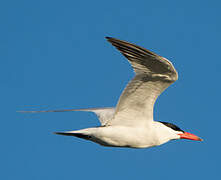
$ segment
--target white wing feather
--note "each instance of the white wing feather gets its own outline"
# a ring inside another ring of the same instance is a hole
[[[150,51],[130,43],[113,38],[107,37],[107,40],[121,52],[128,60],[132,66],[136,74],[136,75],[127,86],[120,97],[117,105],[115,114],[112,120],[108,121],[107,125],[121,125],[128,126],[141,125],[145,125],[149,121],[153,121],[153,110],[154,104],[158,96],[170,85],[178,79],[178,75],[175,69],[170,61],[165,58],[161,57]]]

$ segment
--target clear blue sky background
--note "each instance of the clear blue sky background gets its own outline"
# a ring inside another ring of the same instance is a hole
[[[125,179],[129,180],[140,179],[177,179],[181,180],[192,179],[220,179],[220,128],[221,124],[220,115],[220,82],[221,74],[220,70],[221,60],[220,56],[221,34],[221,6],[220,1],[211,0],[179,1],[150,1],[146,0],[140,1],[74,1],[40,0],[36,1],[20,0],[8,0],[0,3],[0,99],[1,116],[0,175],[1,179],[8,180],[16,179],[29,180],[52,179],[56,180],[67,179]],[[137,44],[153,51],[171,60],[179,73],[179,80],[164,92],[157,101],[155,108],[155,119],[174,123],[182,128],[203,138],[205,142],[196,142],[185,140],[172,141],[159,147],[147,149],[132,149],[106,148],[90,142],[70,137],[58,136],[51,133],[57,131],[79,129],[98,125],[98,121],[93,114],[80,112],[66,113],[22,114],[16,113],[16,110],[33,109],[88,108],[90,107],[115,106],[119,96],[127,83],[133,76],[132,70],[125,58],[104,39],[105,36],[111,36]]]

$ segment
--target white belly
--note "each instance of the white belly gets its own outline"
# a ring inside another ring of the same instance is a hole
[[[143,148],[155,146],[159,144],[154,136],[154,132],[148,128],[146,127],[131,127],[115,126],[111,126],[109,127],[104,127],[96,128],[96,131],[92,134],[92,138],[91,140],[104,146],[110,146],[138,148]]]

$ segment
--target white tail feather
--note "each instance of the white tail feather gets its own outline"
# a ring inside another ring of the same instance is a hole
[[[96,114],[98,116],[99,120],[100,121],[102,126],[104,126],[107,122],[108,121],[112,119],[114,115],[115,111],[115,108],[111,107],[106,107],[102,108],[95,108],[79,109],[69,109],[53,110],[48,110],[32,111],[19,111],[17,112],[24,113],[37,113],[54,112],[64,112],[81,111],[92,112]]]

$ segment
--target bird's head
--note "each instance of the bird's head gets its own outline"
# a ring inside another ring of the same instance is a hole
[[[182,129],[175,125],[171,123],[165,122],[160,122],[162,123],[166,126],[174,130],[175,132],[179,137],[179,139],[186,139],[199,141],[203,141],[204,140],[195,135],[184,131]]]

